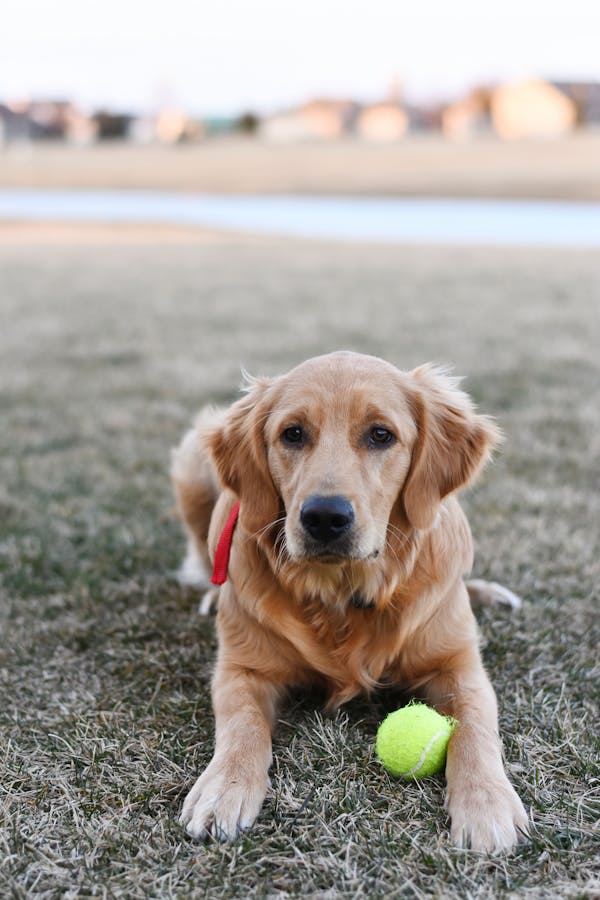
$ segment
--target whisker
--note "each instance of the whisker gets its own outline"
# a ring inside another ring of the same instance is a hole
[[[387,529],[395,536],[403,539],[404,540],[410,540],[412,534],[405,532],[397,526],[390,522],[387,522]]]
[[[287,553],[287,545],[285,531],[282,527],[279,531],[275,538],[274,548],[278,551],[273,564],[273,569],[278,572],[283,564],[284,557]]]
[[[385,546],[386,550],[388,550],[393,556],[398,566],[401,567],[401,563],[397,553],[393,547],[388,539],[386,539]]]
[[[284,515],[268,523],[259,529],[255,532],[247,536],[246,540],[254,539],[260,537],[263,533],[277,525],[286,522],[286,516]]]
[[[374,520],[376,525],[385,525],[388,532],[399,541],[399,547],[402,548],[412,539],[413,535],[412,533],[407,533],[389,521],[386,522],[381,519],[379,520]],[[386,546],[389,542],[388,536],[386,534]]]
[[[276,571],[279,571],[283,565],[284,557],[287,553],[287,545],[284,532],[282,532],[281,546],[279,550],[276,558],[274,567]]]

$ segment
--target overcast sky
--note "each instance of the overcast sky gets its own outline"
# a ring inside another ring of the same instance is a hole
[[[533,75],[570,79],[600,79],[600,0],[411,0],[175,0],[2,0],[0,43],[0,98],[64,96],[87,106],[107,104],[123,109],[149,109],[167,100],[196,113],[235,113],[247,108],[262,112],[289,105],[312,96],[353,96],[363,100],[379,99],[397,78],[411,99],[450,98],[469,84]]]

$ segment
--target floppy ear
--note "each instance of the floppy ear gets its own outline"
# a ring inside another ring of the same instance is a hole
[[[410,523],[418,529],[427,530],[433,525],[440,503],[445,496],[471,482],[489,458],[493,447],[501,440],[501,433],[490,418],[476,414],[470,398],[457,387],[458,382],[442,370],[432,366],[422,366],[411,373],[414,382],[413,407],[418,433],[409,473],[404,485],[402,496],[405,513]]]
[[[206,442],[220,480],[224,486],[231,489],[238,497],[240,504],[240,522],[245,530],[253,535],[278,518],[280,514],[280,498],[269,472],[264,434],[264,428],[270,409],[269,387],[273,384],[270,379],[252,379],[247,395],[232,406],[219,426],[207,434]]]

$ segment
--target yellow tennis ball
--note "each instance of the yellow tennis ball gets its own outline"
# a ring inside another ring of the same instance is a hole
[[[376,754],[390,774],[408,779],[415,779],[435,774],[444,768],[448,743],[455,724],[454,720],[442,715],[423,703],[414,703],[390,713],[379,727],[376,740]]]

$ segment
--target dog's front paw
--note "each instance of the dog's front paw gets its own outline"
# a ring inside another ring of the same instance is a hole
[[[213,760],[186,797],[180,818],[180,823],[186,826],[188,832],[193,838],[204,839],[212,836],[220,840],[228,840],[237,837],[241,831],[251,826],[257,817],[265,797],[269,782],[268,776],[253,775],[229,764]]]
[[[528,818],[521,801],[506,778],[495,778],[488,781],[449,790],[447,805],[451,820],[451,836],[454,843],[461,847],[469,847],[474,850],[492,852],[509,850],[528,834],[529,828]]]

